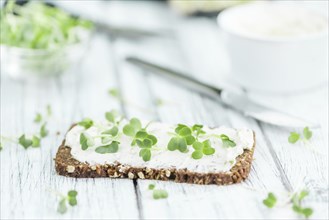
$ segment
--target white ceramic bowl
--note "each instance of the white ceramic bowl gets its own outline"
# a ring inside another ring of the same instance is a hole
[[[255,33],[255,34],[237,30],[236,28],[232,27],[232,19],[235,19],[245,13],[258,13],[254,9],[258,4],[252,3],[231,8],[226,10],[219,14],[218,19],[219,26],[224,31],[227,48],[231,63],[231,70],[233,78],[238,84],[249,89],[254,90],[280,93],[293,92],[318,86],[327,83],[328,79],[328,30],[322,31],[318,33],[307,35],[300,35],[280,37],[275,36],[271,37]],[[266,19],[262,23],[266,25]],[[269,4],[279,4],[277,3],[266,3]]]

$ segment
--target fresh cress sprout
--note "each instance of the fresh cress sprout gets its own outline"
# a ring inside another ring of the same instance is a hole
[[[155,184],[149,184],[148,188],[149,190],[153,190],[153,199],[157,200],[160,199],[164,199],[168,197],[168,192],[166,190],[160,189],[155,189]]]
[[[312,136],[313,134],[311,130],[307,127],[306,126],[303,130],[303,134],[304,138],[301,138],[301,135],[299,133],[295,132],[291,132],[288,138],[288,142],[292,144],[294,144],[300,140],[305,142],[309,140]]]
[[[176,128],[175,129],[175,133],[174,137],[171,138],[167,146],[167,149],[171,151],[178,150],[183,153],[189,152],[188,151],[188,146],[192,144],[194,151],[191,155],[193,159],[200,159],[205,155],[211,155],[215,153],[215,149],[211,146],[209,139],[206,140],[202,142],[199,141],[199,136],[207,133],[202,129],[204,127],[201,125],[196,124],[191,127],[188,126],[183,124],[178,124]]]
[[[277,201],[277,199],[275,195],[271,192],[269,193],[268,194],[267,198],[263,200],[263,204],[269,208],[273,208],[275,205]]]
[[[70,190],[67,194],[68,195],[64,196],[62,195],[58,205],[57,211],[62,214],[66,213],[67,211],[67,203],[71,206],[76,206],[77,204],[77,197],[76,199],[78,192],[74,190]]]
[[[223,147],[227,148],[231,147],[235,147],[236,145],[237,144],[226,135],[225,134],[221,134],[220,137],[222,141],[223,145]]]
[[[294,193],[291,198],[291,199],[288,204],[291,204],[292,206],[292,210],[297,213],[297,214],[302,215],[306,218],[310,217],[313,213],[313,209],[308,207],[303,207],[302,205],[302,201],[305,197],[309,195],[309,193],[308,191],[304,189],[299,192]],[[268,194],[267,198],[263,200],[263,204],[269,208],[273,208],[276,204],[277,203],[277,199],[275,195],[272,192],[268,193]]]
[[[81,37],[81,31],[91,29],[92,23],[77,17],[73,17],[59,8],[49,6],[41,2],[31,1],[21,6],[16,4],[14,0],[9,0],[6,6],[0,10],[0,27],[1,25],[0,33],[1,37],[0,44],[14,47],[36,49],[57,49],[67,45],[73,44],[79,42]]]
[[[125,135],[133,138],[131,145],[131,146],[135,146],[136,144],[141,148],[139,154],[140,157],[145,161],[149,161],[151,158],[151,150],[152,146],[156,145],[157,141],[157,138],[153,135],[148,133],[146,129],[148,129],[146,125],[143,129],[141,123],[139,119],[135,118],[132,118],[123,128],[123,132]]]

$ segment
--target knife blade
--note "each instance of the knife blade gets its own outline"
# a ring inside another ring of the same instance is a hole
[[[247,95],[242,93],[238,93],[216,87],[200,81],[185,74],[176,70],[169,68],[153,63],[147,61],[137,57],[130,56],[125,59],[130,63],[133,64],[149,72],[166,78],[189,89],[212,98],[229,107],[242,113],[246,116],[251,117],[257,120],[274,125],[286,127],[304,128],[305,126],[312,127],[319,127],[319,125],[297,117],[288,114],[263,105],[256,102],[247,97]]]

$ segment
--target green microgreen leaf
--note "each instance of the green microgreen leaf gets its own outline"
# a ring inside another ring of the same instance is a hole
[[[39,147],[40,147],[40,138],[34,135],[32,138],[32,147],[36,148]]]
[[[235,147],[236,145],[236,143],[232,140],[230,140],[230,139],[227,135],[223,134],[221,134],[220,137],[222,141],[223,145],[224,148]]]
[[[68,201],[71,206],[73,206],[77,205],[77,200],[74,196],[74,198],[68,198]]]
[[[151,157],[151,153],[150,149],[146,148],[142,148],[139,153],[139,156],[142,157],[142,158],[145,162],[150,161]]]
[[[178,137],[172,137],[168,143],[167,148],[168,150],[173,151],[177,149],[178,149],[178,145],[179,141],[180,138]]]
[[[94,150],[98,153],[103,154],[110,153],[114,153],[118,152],[119,146],[119,142],[115,141],[112,141],[112,143],[108,145],[98,147]]]
[[[300,134],[299,134],[295,132],[291,132],[289,137],[288,138],[289,143],[292,143],[293,144],[297,142],[300,138]]]
[[[92,120],[89,118],[84,118],[83,120],[78,123],[78,125],[82,126],[83,127],[86,129],[91,128],[89,127],[93,126],[94,123],[93,120]]]
[[[186,141],[187,146],[188,145],[192,145],[196,140],[196,138],[194,136],[190,135],[184,137]]]
[[[80,143],[82,150],[85,150],[94,145],[94,141],[92,137],[86,133],[81,133],[80,136]]]
[[[45,123],[41,126],[40,131],[40,136],[43,138],[47,136],[49,132],[46,128],[46,123]]]
[[[197,141],[193,143],[192,147],[196,150],[202,151],[201,150],[203,149],[203,144],[200,142]]]
[[[0,43],[4,45],[19,48],[37,49],[47,51],[51,55],[59,49],[75,44],[82,40],[85,35],[85,32],[92,27],[92,22],[76,17],[72,16],[60,8],[47,5],[42,1],[28,1],[24,6],[17,4],[11,0],[8,4],[0,9],[0,27],[1,25],[0,33],[1,37]]]
[[[18,140],[20,145],[22,146],[26,149],[31,146],[32,146],[32,142],[33,143],[31,139],[27,139],[25,136],[25,134],[24,134],[20,136]]]
[[[40,123],[42,120],[42,115],[39,113],[37,113],[34,119],[35,124],[36,123]]]
[[[145,139],[144,139],[142,143],[144,143],[141,145],[145,148],[151,148],[152,146],[152,140],[147,138]]]
[[[78,193],[76,190],[71,190],[68,192],[68,196],[71,197],[76,197]]]
[[[67,212],[67,203],[71,206],[76,206],[77,204],[77,194],[78,194],[76,190],[70,190],[67,194],[67,196],[62,196],[62,198],[59,203],[57,210],[59,213],[63,214]]]
[[[108,90],[109,95],[110,95],[115,98],[119,98],[120,97],[120,93],[118,89],[116,88],[112,88]]]
[[[64,198],[60,200],[57,210],[60,214],[63,214],[67,212],[66,199]]]
[[[117,136],[119,132],[119,130],[117,126],[116,126],[112,127],[112,128],[101,133],[102,134],[107,134],[112,136],[113,137]]]
[[[203,156],[203,152],[199,150],[197,150],[192,153],[192,158],[195,159],[201,159]]]
[[[190,136],[192,133],[191,129],[188,127],[184,127],[180,129],[178,133],[180,136]]]
[[[269,208],[273,208],[275,205],[277,201],[276,196],[272,193],[268,193],[268,194],[267,198],[263,200],[263,204]]]
[[[157,200],[158,199],[164,199],[168,197],[168,194],[166,190],[158,189],[154,189],[153,192],[153,198]]]
[[[128,136],[133,137],[134,137],[139,130],[141,130],[142,125],[141,124],[140,120],[136,118],[132,118],[129,122],[129,124],[125,125],[123,128],[123,133]]]
[[[148,188],[149,190],[153,190],[155,188],[155,184],[149,184]]]
[[[139,119],[135,118],[132,118],[130,121],[130,125],[134,127],[136,130],[140,130],[142,127],[142,125]]]
[[[202,152],[203,152],[204,155],[213,155],[215,153],[215,149],[213,148],[204,148]]]
[[[105,117],[107,120],[108,121],[114,124],[118,124],[122,117],[121,116],[116,110],[111,110],[113,111],[107,112],[105,113]]]
[[[310,131],[308,127],[305,127],[303,130],[303,134],[306,140],[309,140],[312,136],[312,131]]]
[[[136,133],[135,138],[139,139],[143,139],[147,137],[145,136],[148,136],[148,134],[145,130],[141,130]]]

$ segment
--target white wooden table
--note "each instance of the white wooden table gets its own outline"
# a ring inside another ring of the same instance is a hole
[[[290,145],[287,140],[290,130],[277,127],[255,121],[221,105],[212,100],[157,77],[126,63],[124,59],[129,54],[139,55],[185,71],[197,78],[211,83],[217,86],[233,86],[230,82],[228,61],[221,36],[214,21],[204,18],[182,18],[173,13],[161,4],[149,2],[100,2],[90,1],[78,6],[86,13],[99,19],[104,18],[118,24],[132,24],[150,28],[170,29],[170,35],[163,37],[136,39],[119,38],[95,32],[86,56],[77,68],[57,78],[40,82],[20,82],[9,79],[1,72],[1,135],[16,137],[23,133],[33,133],[39,128],[33,121],[35,113],[44,111],[46,104],[52,105],[53,117],[48,121],[49,136],[43,140],[41,148],[25,150],[17,144],[5,143],[0,155],[1,161],[1,219],[60,219],[64,218],[81,219],[229,219],[298,218],[289,205],[269,209],[261,203],[269,191],[275,192],[278,197],[284,199],[286,194],[304,187],[311,191],[304,204],[314,209],[313,219],[328,219],[328,85],[293,95],[261,95],[247,91],[252,98],[290,113],[321,123],[322,128],[313,130],[312,151],[301,144]],[[87,117],[103,119],[105,110],[118,109],[128,117],[136,116],[145,119],[159,120],[170,123],[201,123],[213,126],[222,125],[251,128],[256,132],[257,142],[252,168],[249,178],[243,183],[230,186],[203,186],[160,181],[117,179],[77,179],[58,176],[55,171],[53,159],[66,131],[72,123]],[[63,215],[56,212],[59,197],[53,191],[64,193],[75,188],[78,192],[78,204]],[[162,200],[154,201],[147,187],[151,183],[156,183],[158,187],[168,190],[169,198]],[[109,96],[107,91],[111,88],[118,88],[124,101]],[[163,105],[156,105],[159,99],[163,101]]]

